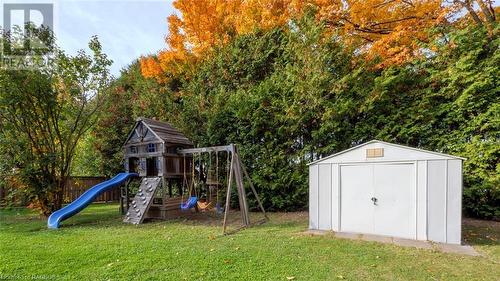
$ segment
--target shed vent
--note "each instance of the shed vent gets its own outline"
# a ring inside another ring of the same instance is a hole
[[[366,149],[366,157],[368,158],[372,158],[383,157],[384,155],[384,149],[382,148],[373,148],[371,149]]]

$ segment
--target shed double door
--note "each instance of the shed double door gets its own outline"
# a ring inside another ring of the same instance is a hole
[[[364,233],[412,239],[416,239],[416,197],[415,193],[416,183],[414,164],[408,163],[395,164],[383,163],[370,164],[342,165],[340,169],[340,206],[340,230],[344,232]]]

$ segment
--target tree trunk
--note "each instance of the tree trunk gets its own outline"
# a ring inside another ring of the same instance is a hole
[[[63,198],[64,193],[63,192],[66,184],[66,180],[60,180],[54,181],[54,183],[47,193],[42,194],[44,195],[38,195],[38,202],[40,211],[43,216],[48,217],[54,212],[62,208]]]
[[[495,18],[486,4],[483,0],[476,0],[476,1],[478,4],[488,23],[491,23],[489,24],[495,23]]]
[[[479,26],[483,26],[483,22],[478,15],[474,10],[471,5],[470,1],[458,1],[459,4],[467,10],[472,18]]]
[[[38,201],[39,207],[41,215],[42,215],[47,218],[49,217],[52,212],[51,207],[47,198],[40,198],[39,196]]]
[[[64,176],[59,179],[57,188],[56,189],[54,192],[54,196],[53,207],[54,211],[61,209],[62,207],[64,192],[66,185],[67,180],[66,182],[67,177],[65,176]]]

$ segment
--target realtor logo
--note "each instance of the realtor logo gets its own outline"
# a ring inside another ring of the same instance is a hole
[[[3,31],[11,35],[17,35],[11,38],[12,40],[11,44],[4,44],[3,53],[6,54],[12,54],[25,49],[29,49],[34,50],[47,48],[32,30],[29,26],[36,29],[45,29],[53,32],[54,24],[54,11],[52,3],[3,3]]]
[[[16,3],[6,3],[2,0],[0,16],[3,18],[0,21],[2,25],[0,43],[0,68],[17,69],[25,69],[40,68],[46,66],[49,61],[51,47],[53,43],[54,21],[54,4],[49,0],[42,3],[38,2],[34,3],[16,1]]]

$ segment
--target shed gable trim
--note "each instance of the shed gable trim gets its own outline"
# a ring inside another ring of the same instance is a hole
[[[366,142],[350,148],[331,155],[322,158],[312,162],[311,162],[306,165],[311,165],[319,163],[325,160],[333,158],[340,155],[360,148],[369,144],[375,143],[379,143],[390,146],[397,147],[397,148],[413,150],[418,152],[436,155],[449,158],[462,160],[466,160],[466,158],[456,156],[437,152],[421,149],[402,145],[391,143],[386,142],[378,140],[373,140]]]

